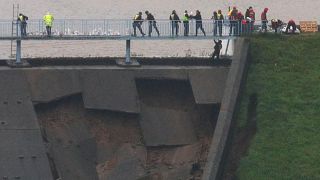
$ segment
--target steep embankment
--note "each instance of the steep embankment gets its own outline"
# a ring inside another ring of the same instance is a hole
[[[227,173],[225,173],[225,179],[231,179],[234,174],[239,179],[320,179],[320,106],[320,34],[313,35],[287,36],[280,36],[270,35],[253,37],[251,40],[251,57],[248,75],[239,106],[240,108],[236,116],[236,124],[231,156],[227,168]],[[235,171],[237,173],[229,173]]]

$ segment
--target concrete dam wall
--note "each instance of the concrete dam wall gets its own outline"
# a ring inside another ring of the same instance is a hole
[[[4,66],[0,66],[0,135],[1,139],[0,160],[0,178],[7,179],[49,180],[54,179],[82,180],[133,179],[186,179],[193,178],[198,179],[202,177],[212,145],[221,104],[224,98],[226,88],[231,86],[226,83],[230,76],[230,63],[216,64],[207,59],[186,59],[179,61],[168,59],[154,60],[141,60],[139,67],[126,67],[118,66],[110,61],[99,63],[78,63],[84,60],[73,59],[66,64],[63,59],[59,61],[29,60],[31,67],[27,68],[11,68]],[[239,57],[233,57],[233,63]]]

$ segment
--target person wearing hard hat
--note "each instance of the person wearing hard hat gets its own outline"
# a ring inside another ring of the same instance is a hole
[[[48,37],[52,36],[51,35],[51,30],[53,23],[54,19],[53,15],[51,15],[48,11],[47,13],[43,18],[44,24],[45,22]]]

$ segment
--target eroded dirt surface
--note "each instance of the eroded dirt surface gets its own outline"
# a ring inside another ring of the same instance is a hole
[[[188,84],[175,82],[168,85],[166,82],[154,83],[149,83],[141,82],[138,88],[140,98],[143,102],[159,106],[164,106],[191,111],[195,114],[192,121],[194,126],[197,138],[197,142],[193,144],[181,146],[168,146],[146,147],[139,122],[140,115],[97,110],[88,110],[84,108],[81,95],[77,95],[54,102],[36,105],[36,110],[43,134],[44,138],[48,143],[49,153],[53,160],[59,177],[66,179],[98,179],[102,180],[113,179],[148,179],[155,180],[200,179],[207,157],[219,106],[209,105],[196,105],[193,99],[191,90]],[[153,95],[158,92],[162,92],[162,95],[157,98]],[[186,87],[189,90],[183,91]]]

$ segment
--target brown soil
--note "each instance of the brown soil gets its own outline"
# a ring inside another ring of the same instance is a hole
[[[142,133],[139,122],[139,115],[97,110],[88,110],[84,108],[81,96],[77,95],[46,104],[40,104],[36,106],[36,110],[43,134],[44,138],[48,143],[51,149],[50,152],[55,152],[58,145],[65,147],[73,146],[78,147],[84,142],[89,139],[94,139],[96,149],[93,154],[92,158],[84,151],[87,163],[79,167],[91,167],[95,169],[97,176],[100,180],[110,179],[120,172],[124,174],[128,173],[132,179],[150,179],[154,180],[167,179],[200,179],[205,164],[218,112],[219,105],[195,105],[190,85],[186,82],[154,81],[146,82],[141,80],[137,85],[140,98],[144,103],[151,104],[157,106],[163,106],[191,111],[195,114],[193,122],[198,141],[194,144],[183,146],[175,146],[145,147]],[[134,164],[133,171],[121,172],[121,168],[127,164]],[[64,165],[60,163],[55,163],[60,174],[65,169]],[[58,153],[48,154],[55,161],[56,156],[64,156]],[[77,161],[77,157],[64,157],[67,158],[75,158]],[[93,153],[89,149],[88,154]],[[161,91],[160,95],[156,93]]]

